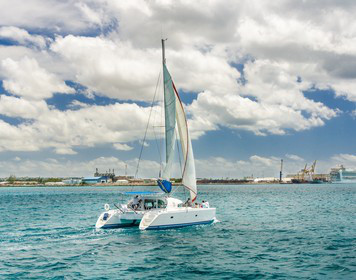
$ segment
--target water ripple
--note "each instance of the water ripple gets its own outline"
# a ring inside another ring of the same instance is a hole
[[[116,202],[120,192],[127,189],[121,187],[25,188],[0,188],[0,207],[2,214],[0,232],[0,279],[34,279],[38,278],[65,279],[169,279],[176,278],[197,279],[201,278],[212,279],[356,279],[356,271],[356,227],[355,223],[356,203],[356,185],[302,185],[298,186],[201,186],[201,197],[217,207],[217,221],[213,224],[180,229],[142,232],[136,228],[103,230],[94,230],[94,224],[104,204]],[[7,210],[10,204],[12,210]]]

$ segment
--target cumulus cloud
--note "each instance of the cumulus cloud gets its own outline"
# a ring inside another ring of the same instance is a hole
[[[100,37],[93,38],[85,37],[77,37],[70,35],[63,38],[58,36],[55,41],[51,46],[51,50],[61,55],[67,61],[68,65],[74,68],[76,75],[73,79],[89,88],[91,90],[110,97],[129,100],[151,100],[155,89],[155,83],[157,79],[160,65],[159,60],[159,54],[158,50],[147,50],[133,49],[129,43],[116,42]]]
[[[72,147],[83,146],[91,147],[98,144],[113,143],[116,149],[125,150],[129,150],[131,147],[124,143],[130,141],[134,141],[141,138],[146,125],[148,115],[150,108],[140,107],[135,104],[117,103],[112,105],[102,106],[90,106],[74,110],[61,111],[54,109],[50,109],[41,102],[34,103],[40,107],[35,107],[33,103],[29,103],[24,100],[12,97],[1,96],[0,106],[6,109],[5,113],[10,116],[14,117],[19,116],[23,117],[28,115],[21,115],[22,110],[26,111],[33,110],[42,113],[38,114],[35,112],[31,114],[33,118],[31,122],[23,122],[16,126],[0,120],[0,129],[4,132],[0,134],[0,150],[21,151],[35,151],[46,148],[53,148],[57,154],[76,154]],[[11,104],[20,105],[17,109],[12,109]],[[148,138],[152,138],[153,134],[149,131]]]
[[[82,102],[81,102],[77,100],[74,100],[67,106],[72,109],[76,109],[88,107],[90,106],[86,103]]]
[[[297,161],[304,161],[304,159],[297,155],[291,154],[286,154],[285,156],[289,159]]]
[[[332,158],[332,160],[336,161],[338,164],[342,164],[345,165],[345,166],[356,170],[356,155],[350,154],[337,154],[339,155],[334,155]]]
[[[106,18],[106,15],[102,13],[99,5],[101,1],[84,1],[89,3],[90,7],[82,1],[77,1],[67,0],[63,1],[49,0],[31,0],[27,1],[17,0],[2,0],[0,3],[0,26],[15,26],[32,29],[49,31],[59,33],[72,32],[76,33],[87,32],[88,30],[94,30],[99,27],[103,20],[98,20],[99,16],[96,15],[100,14],[102,19]],[[94,12],[94,8],[96,8],[96,12]]]
[[[9,117],[18,117],[26,119],[35,119],[46,113],[48,110],[47,104],[43,100],[37,101],[31,101],[21,98],[13,97],[15,96],[0,95],[0,113]]]
[[[337,95],[346,96],[350,101],[355,101],[356,93],[353,86],[355,82],[356,74],[353,66],[356,62],[355,35],[355,24],[349,24],[356,9],[356,5],[349,2],[332,1],[322,2],[314,1],[298,5],[293,1],[279,1],[272,3],[263,3],[253,16],[250,10],[254,5],[247,7],[249,12],[244,15],[237,29],[237,33],[241,39],[240,43],[243,52],[247,52],[258,60],[262,59],[277,63],[283,69],[286,64],[289,68],[288,73],[301,76],[302,80],[312,84],[318,88],[331,88],[335,90]],[[316,12],[318,6],[323,5],[323,13]],[[272,77],[272,83],[276,80]]]
[[[92,38],[69,35],[65,37],[57,37],[55,41],[51,46],[51,50],[61,55],[74,69],[76,73],[76,81],[86,86],[93,91],[114,98],[136,100],[151,100],[155,89],[156,82],[161,66],[161,48],[144,49],[136,48],[129,42],[115,41],[100,37]],[[186,91],[199,91],[210,89],[220,93],[236,90],[237,86],[236,79],[240,78],[240,73],[234,68],[229,65],[224,54],[217,52],[213,55],[204,53],[192,47],[188,47],[179,51],[167,50],[167,58],[173,77],[179,87]]]
[[[133,149],[134,148],[126,144],[116,143],[113,144],[113,145],[115,149],[125,151],[129,151]]]
[[[166,53],[168,66],[178,88],[188,94],[193,91],[198,97],[187,107],[190,127],[195,139],[207,132],[225,127],[235,130],[246,130],[258,135],[283,135],[322,126],[329,120],[338,116],[339,111],[309,98],[303,92],[315,89],[334,89],[335,95],[356,102],[356,25],[353,19],[356,11],[356,4],[352,1],[306,1],[279,0],[271,2],[251,1],[116,1],[100,0],[78,1],[32,0],[28,1],[6,0],[0,3],[0,37],[16,41],[23,46],[0,46],[1,76],[4,89],[14,96],[0,95],[0,113],[10,117],[20,117],[26,120],[14,126],[0,120],[0,150],[7,151],[25,150],[30,151],[51,148],[58,154],[75,154],[77,146],[92,146],[102,143],[109,143],[119,150],[129,150],[130,146],[124,143],[142,138],[149,110],[136,104],[118,104],[106,106],[91,106],[75,100],[64,112],[47,107],[45,101],[56,92],[74,94],[74,89],[65,84],[64,80],[71,80],[84,86],[92,96],[99,95],[122,100],[150,101],[155,90],[158,73],[161,67],[160,36],[168,37]],[[272,168],[278,160],[271,157],[264,158],[256,155],[245,161],[227,162],[226,166],[263,165]],[[303,160],[296,155],[289,155],[289,160],[299,162]]]
[[[56,154],[65,155],[73,155],[78,153],[69,147],[64,146],[62,147],[60,146],[55,148],[55,152]]]
[[[0,27],[0,38],[4,38],[13,40],[25,45],[29,44],[31,45],[32,44],[38,47],[43,48],[46,46],[46,41],[44,37],[42,36],[29,34],[25,29],[23,29],[13,26],[2,26],[4,27]]]
[[[324,115],[311,111],[312,112],[305,111],[311,115],[306,117],[301,109],[293,109],[293,104],[289,105],[270,103],[271,104],[257,102],[248,98],[230,94],[224,95],[217,95],[211,92],[207,91],[199,94],[197,99],[189,106],[189,110],[192,114],[192,119],[191,124],[194,135],[199,136],[209,130],[215,130],[222,126],[228,127],[234,129],[241,129],[250,131],[258,135],[275,134],[283,135],[288,131],[299,131],[308,129],[319,126],[324,125],[324,121],[336,116],[336,112],[320,104],[316,104],[317,110],[325,111]],[[323,108],[318,108],[320,106]]]
[[[3,81],[3,86],[6,90],[15,95],[24,97],[25,99],[34,100],[39,100],[51,97],[55,92],[68,93],[75,93],[74,89],[69,87],[61,80],[56,76],[40,66],[36,60],[32,58],[25,57],[19,61],[15,61],[10,58],[4,59],[1,64],[2,75],[6,77]]]

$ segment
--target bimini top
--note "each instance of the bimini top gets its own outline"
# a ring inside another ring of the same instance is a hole
[[[124,192],[123,194],[128,195],[161,195],[163,194],[159,192],[143,191],[132,191],[128,192]]]

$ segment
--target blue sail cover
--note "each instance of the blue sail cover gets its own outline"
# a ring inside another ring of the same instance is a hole
[[[172,189],[172,183],[169,181],[162,179],[164,180],[158,179],[160,180],[157,180],[158,185],[161,189],[162,191],[166,193],[170,193]]]

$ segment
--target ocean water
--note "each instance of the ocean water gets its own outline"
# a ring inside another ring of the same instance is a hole
[[[121,191],[131,190],[131,187],[38,187],[0,188],[0,279],[185,279],[356,279],[356,185],[338,184],[315,185],[199,186],[200,198],[206,199],[217,208],[217,217],[219,221],[213,224],[159,231],[141,231],[137,228],[123,229],[95,230],[94,225],[105,203],[119,202]],[[134,190],[148,190],[139,187]],[[176,196],[183,196],[182,192]]]

